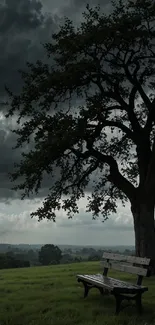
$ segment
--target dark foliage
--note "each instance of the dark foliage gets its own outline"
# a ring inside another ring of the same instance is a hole
[[[59,264],[62,256],[62,253],[58,246],[56,246],[51,244],[47,244],[43,246],[42,246],[39,252],[39,261],[41,264],[42,265]]]
[[[28,261],[23,261],[18,259],[14,256],[12,252],[9,252],[5,254],[0,254],[0,269],[18,268],[26,267],[30,267],[30,262]]]

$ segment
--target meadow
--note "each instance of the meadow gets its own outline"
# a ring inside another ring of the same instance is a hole
[[[0,325],[89,325],[135,325],[133,324],[142,325],[155,324],[155,277],[148,278],[143,283],[149,287],[149,291],[143,295],[143,302],[144,310],[142,316],[138,315],[134,307],[125,308],[118,316],[114,316],[115,308],[115,299],[111,296],[101,296],[97,289],[92,289],[86,299],[83,299],[83,286],[76,281],[76,273],[99,273],[100,269],[99,262],[88,262],[86,263],[79,263],[56,266],[26,268],[20,269],[0,270]],[[133,276],[121,273],[111,273],[109,274],[118,277],[120,277],[124,280],[136,280]]]

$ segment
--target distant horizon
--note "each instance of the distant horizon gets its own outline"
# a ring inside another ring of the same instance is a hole
[[[93,246],[94,247],[134,247],[134,245],[130,245],[126,244],[128,245],[122,244],[124,245],[119,244],[115,245],[111,245],[95,244],[97,245],[91,244],[65,244],[51,243],[47,242],[46,244],[51,244],[59,246],[74,246],[79,247],[77,246],[81,247],[82,246],[89,247]],[[20,245],[29,246],[36,246],[45,245],[45,243],[38,243],[34,244],[33,242],[33,244],[29,243],[30,244],[22,243],[14,243],[16,244],[6,243],[0,242],[0,245],[5,245],[16,246]]]

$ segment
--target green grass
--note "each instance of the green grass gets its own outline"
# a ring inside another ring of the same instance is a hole
[[[155,277],[149,278],[144,281],[144,284],[149,286],[149,291],[143,295],[143,301],[144,311],[141,317],[137,314],[135,307],[130,307],[121,312],[119,316],[114,316],[115,306],[115,299],[111,296],[101,296],[98,290],[92,289],[86,299],[83,299],[83,288],[81,284],[77,283],[75,276],[78,273],[98,273],[100,269],[98,262],[87,262],[68,265],[53,266],[47,267],[37,267],[21,269],[3,270],[0,271],[0,325],[88,325],[134,325],[155,324]],[[124,280],[133,280],[133,277],[122,273],[120,277]],[[115,273],[111,275],[119,276]]]

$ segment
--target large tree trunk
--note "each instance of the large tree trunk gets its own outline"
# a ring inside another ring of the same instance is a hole
[[[155,261],[155,237],[154,216],[154,204],[148,203],[144,202],[146,203],[135,204],[131,206],[131,210],[133,215],[134,220],[135,240],[135,244],[136,256],[144,257],[148,257]]]

